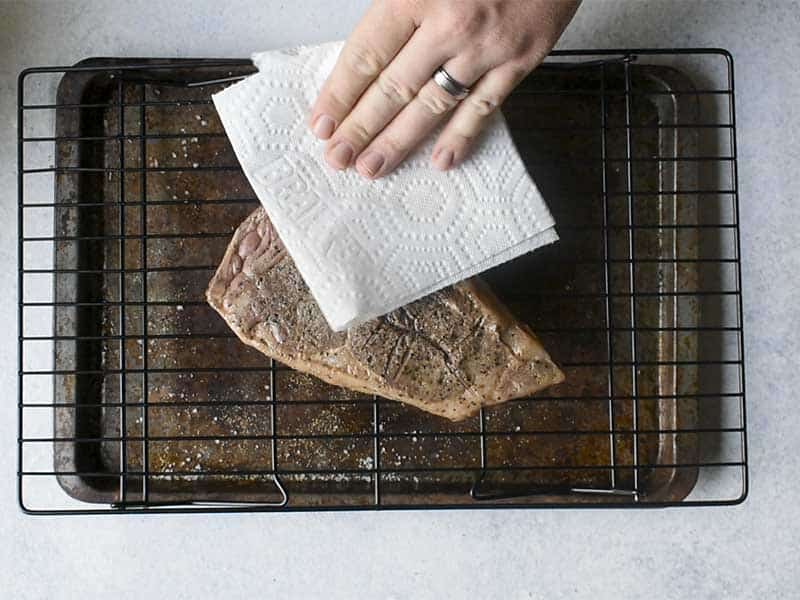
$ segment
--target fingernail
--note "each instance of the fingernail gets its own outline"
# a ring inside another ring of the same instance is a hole
[[[452,166],[454,157],[454,152],[451,150],[443,150],[443,149],[434,153],[432,160],[434,167],[438,169],[443,171],[448,169]]]
[[[328,162],[334,167],[338,169],[346,169],[350,164],[352,160],[354,152],[350,144],[344,141],[340,141],[335,143],[327,153]]]
[[[385,160],[383,155],[374,151],[370,151],[359,158],[358,163],[365,172],[368,177],[374,177],[379,173],[384,164]]]
[[[317,138],[324,140],[330,138],[334,131],[336,126],[334,119],[327,115],[323,114],[316,118],[312,126],[312,131]]]

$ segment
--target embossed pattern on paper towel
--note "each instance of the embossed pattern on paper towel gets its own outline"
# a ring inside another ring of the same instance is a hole
[[[428,163],[435,136],[416,151],[393,174],[371,183],[351,169],[340,173],[329,168],[323,159],[323,144],[310,133],[306,124],[309,108],[338,54],[340,42],[317,47],[262,53],[253,58],[260,72],[214,96],[214,101],[243,169],[331,326],[337,330],[378,315],[556,239],[551,216],[517,153],[502,117],[498,113],[493,119],[476,151],[461,167],[447,172],[436,171]]]

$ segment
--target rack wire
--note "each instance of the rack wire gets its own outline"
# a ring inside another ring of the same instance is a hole
[[[20,73],[18,105],[19,217],[19,502],[25,512],[52,514],[422,508],[690,506],[740,503],[748,494],[733,59],[717,49],[558,51],[513,96],[505,110],[525,162],[551,202],[562,237],[560,248],[539,252],[487,276],[505,302],[533,326],[567,374],[566,386],[482,412],[468,423],[452,424],[383,399],[328,387],[245,348],[206,305],[201,293],[237,223],[257,205],[213,111],[210,94],[254,71],[244,60],[90,60],[71,67],[37,67]],[[545,283],[533,289],[518,284],[533,278]]]

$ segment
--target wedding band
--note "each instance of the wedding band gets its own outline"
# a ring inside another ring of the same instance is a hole
[[[433,78],[434,82],[440,86],[445,91],[457,100],[462,100],[469,94],[470,89],[455,79],[441,66],[435,71]]]

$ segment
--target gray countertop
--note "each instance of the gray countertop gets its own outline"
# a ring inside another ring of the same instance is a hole
[[[502,597],[506,598],[785,597],[797,595],[800,524],[798,463],[800,416],[793,390],[800,388],[797,354],[800,317],[797,278],[800,271],[800,204],[794,196],[800,188],[800,7],[795,2],[628,2],[586,0],[559,47],[566,48],[708,46],[729,48],[736,60],[739,157],[751,492],[745,504],[728,508],[648,510],[574,510],[351,513],[191,516],[29,517],[18,510],[14,488],[16,465],[16,338],[9,324],[0,344],[4,397],[0,403],[0,598],[221,598],[258,597],[351,598],[372,596],[398,598]],[[226,3],[196,0],[189,2],[0,2],[0,121],[4,135],[0,144],[0,250],[2,289],[16,290],[16,75],[27,66],[73,63],[88,56],[243,57],[252,51],[346,37],[366,2],[258,0]],[[15,323],[17,305],[10,299],[0,307],[0,323]]]

